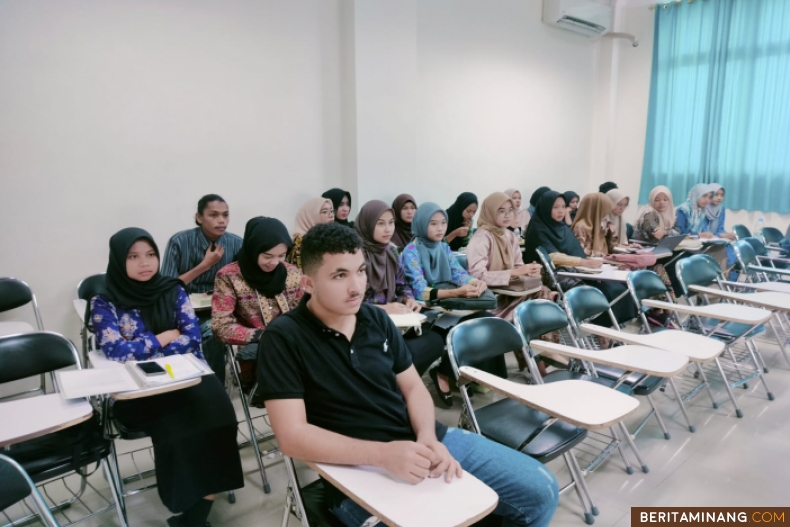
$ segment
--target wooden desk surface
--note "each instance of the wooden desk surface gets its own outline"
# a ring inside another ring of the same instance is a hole
[[[518,401],[527,406],[577,426],[589,429],[607,428],[619,422],[639,406],[639,401],[618,391],[590,381],[570,380],[554,382],[538,385],[524,385],[463,365],[459,370],[462,376]]]
[[[581,324],[581,329],[586,332],[628,344],[640,345],[652,347],[686,356],[693,362],[707,362],[713,360],[725,350],[725,343],[719,340],[688,332],[676,330],[666,330],[650,334],[634,334],[591,324]]]
[[[466,471],[460,479],[455,479],[449,484],[444,481],[444,477],[424,480],[416,485],[397,479],[382,469],[368,466],[344,466],[319,463],[307,463],[310,467],[369,512],[390,527],[463,527],[473,524],[493,511],[498,503],[498,496],[492,489]]]
[[[93,409],[90,403],[84,399],[64,400],[59,393],[45,395],[9,401],[0,403],[0,447],[4,447],[70,427],[88,420],[93,415]]]
[[[543,352],[549,352],[586,361],[659,377],[672,377],[685,370],[688,364],[688,357],[656,348],[639,345],[627,345],[601,350],[590,350],[538,340],[532,340],[529,344],[530,348]]]

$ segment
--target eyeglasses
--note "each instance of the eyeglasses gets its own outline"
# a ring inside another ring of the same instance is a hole
[[[321,209],[320,211],[320,215],[325,216],[334,216],[335,212],[334,213],[334,209]]]
[[[498,209],[497,213],[500,215],[507,216],[511,216],[515,214],[515,210],[512,208],[508,209]]]

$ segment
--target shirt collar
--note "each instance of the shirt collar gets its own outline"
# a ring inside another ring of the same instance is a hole
[[[337,330],[330,328],[314,315],[307,305],[311,295],[305,292],[296,310],[312,328],[323,333],[333,333],[338,334]],[[355,334],[361,323],[369,321],[370,316],[365,310],[365,303],[362,303],[356,317]]]
[[[208,239],[203,230],[201,226],[197,226],[196,228],[198,235],[199,239],[206,243],[206,247],[211,246],[212,241]],[[223,240],[224,234],[217,239],[214,243],[220,245],[222,240]]]

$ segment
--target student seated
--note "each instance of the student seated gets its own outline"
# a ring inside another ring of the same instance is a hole
[[[411,230],[412,221],[417,209],[416,200],[409,194],[404,193],[397,196],[393,202],[392,207],[395,213],[395,230],[391,242],[400,249],[406,246],[412,239]]]
[[[215,278],[217,271],[232,261],[241,247],[242,239],[237,235],[227,232],[229,220],[229,208],[224,199],[216,194],[209,194],[202,197],[198,202],[195,220],[197,227],[177,233],[170,238],[163,259],[161,273],[166,276],[177,277],[184,283],[188,294],[213,292]],[[210,310],[199,313],[198,318],[203,336],[203,353],[211,369],[224,381],[225,363],[225,352],[224,345],[212,336]]]
[[[384,311],[362,301],[366,285],[365,262],[358,235],[335,225],[318,225],[305,236],[302,253],[305,275],[302,281],[307,293],[297,309],[276,320],[262,338],[258,373],[272,426],[283,454],[302,460],[347,465],[371,465],[380,467],[397,478],[415,484],[427,477],[444,477],[449,484],[466,470],[491,487],[500,496],[495,514],[505,517],[506,526],[548,526],[557,505],[558,489],[554,476],[533,458],[469,432],[437,423],[430,397],[414,367],[403,339]],[[346,526],[360,527],[372,516],[325,481],[331,512]]]
[[[113,415],[128,428],[143,431],[152,438],[158,492],[163,504],[176,515],[166,520],[170,527],[204,527],[216,493],[244,487],[244,481],[236,439],[237,423],[235,412],[222,384],[215,375],[201,377],[200,383],[192,387],[139,399],[115,401]],[[183,286],[178,279],[166,276],[159,272],[159,251],[150,234],[139,228],[126,228],[111,237],[105,290],[90,300],[92,318],[100,350],[110,359],[120,362],[191,353],[202,360],[199,324]]]
[[[396,248],[390,242],[395,230],[394,210],[382,201],[374,200],[367,203],[361,208],[354,227],[362,239],[362,251],[365,259],[368,282],[364,297],[365,302],[380,307],[389,314],[404,314],[421,311],[421,307],[415,300],[412,290],[407,283],[403,267],[400,263]],[[442,356],[444,348],[442,336],[425,326],[420,336],[410,329],[405,336],[405,340],[418,374],[422,376],[428,368],[432,364]]]
[[[456,200],[447,210],[448,225],[446,237],[446,242],[453,251],[458,251],[467,246],[470,239],[474,231],[473,226],[473,220],[478,208],[478,200],[476,195],[470,192],[464,192],[458,196]]]
[[[538,202],[541,196],[546,192],[551,190],[548,186],[543,186],[536,189],[533,193],[530,198],[528,210],[530,217],[534,216]]]
[[[540,278],[542,266],[538,263],[524,264],[518,241],[512,231],[507,229],[515,215],[515,206],[511,198],[504,193],[496,192],[487,197],[482,204],[478,229],[472,238],[467,249],[468,271],[471,276],[486,283],[489,288],[500,287],[508,288],[513,278],[524,276]],[[491,314],[512,322],[516,307],[525,300],[539,298],[549,299],[554,297],[548,288],[540,286],[540,291],[529,296],[515,297],[500,295],[496,309]]]
[[[639,240],[656,244],[666,236],[675,236],[680,234],[676,226],[676,219],[672,193],[666,186],[660,185],[650,191],[648,204],[641,208],[634,227],[633,238]]]
[[[512,200],[515,211],[516,211],[508,228],[514,232],[518,238],[523,237],[530,219],[529,211],[521,208],[522,200],[522,195],[517,189],[511,188],[504,191],[504,193]]]
[[[705,210],[706,218],[706,223],[705,230],[718,237],[730,240],[736,240],[737,238],[733,232],[728,232],[725,227],[726,209],[722,206],[726,191],[722,186],[716,183],[713,183],[708,186],[713,193],[713,195]]]
[[[536,249],[541,246],[548,254],[554,266],[581,266],[597,268],[602,267],[602,261],[590,258],[571,229],[565,222],[565,196],[553,191],[543,194],[539,202],[536,214],[532,219],[528,228],[525,244],[526,260],[539,261]],[[611,302],[627,290],[623,283],[591,280],[588,284],[602,291]],[[633,303],[626,297],[612,306],[612,310],[618,321],[622,322],[633,319],[637,314]],[[603,315],[594,320],[597,325],[612,326],[608,316]],[[603,195],[594,194],[604,200],[609,201]],[[598,217],[599,224],[603,221]],[[582,203],[590,197],[589,194]]]
[[[576,217],[580,202],[580,196],[573,191],[566,191],[563,195],[566,205],[566,212],[565,223],[571,226]]]
[[[212,301],[212,313],[214,334],[224,343],[241,347],[236,356],[239,362],[242,389],[247,393],[254,385],[259,340],[271,322],[284,313],[296,307],[303,294],[300,270],[284,261],[292,241],[286,228],[278,219],[257,217],[250,219],[246,225],[242,248],[236,260],[224,267],[217,273]],[[260,400],[254,396],[251,405],[260,406]]]
[[[707,217],[706,210],[713,196],[714,189],[709,184],[697,184],[692,188],[686,201],[676,209],[676,227],[681,234],[697,236],[701,239],[709,239],[715,236],[711,230],[711,225]],[[726,245],[716,245],[707,248],[706,253],[713,257],[719,264],[723,272],[727,270],[728,255]],[[733,264],[734,262],[734,251],[733,253]]]
[[[322,194],[322,197],[330,199],[333,204],[334,210],[334,222],[350,228],[354,228],[354,222],[348,220],[351,210],[351,196],[350,192],[337,188],[333,188]]]
[[[311,198],[301,206],[296,215],[295,223],[295,227],[292,233],[292,246],[288,253],[286,261],[295,266],[301,270],[301,245],[303,237],[310,228],[320,223],[330,223],[334,221],[335,217],[335,212],[331,199],[320,197],[322,198]]]
[[[428,201],[419,207],[412,223],[414,239],[404,249],[401,255],[401,264],[405,271],[406,277],[415,297],[429,304],[445,298],[478,298],[487,290],[486,282],[471,277],[458,261],[448,244],[442,241],[447,230],[447,213],[434,203]],[[439,366],[429,371],[439,399],[447,408],[453,405],[449,381],[453,374],[451,363],[445,353]],[[507,373],[503,357],[499,357],[476,366],[480,369],[506,378]],[[461,320],[480,316],[490,316],[484,311],[469,316]]]

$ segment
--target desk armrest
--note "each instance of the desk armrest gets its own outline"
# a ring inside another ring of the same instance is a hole
[[[461,377],[487,387],[500,394],[517,401],[529,407],[577,426],[589,429],[597,429],[609,427],[619,422],[638,407],[639,403],[636,399],[619,392],[593,382],[577,380],[561,381],[539,385],[529,385],[519,384],[468,366],[459,367]]]
[[[649,307],[663,309],[685,314],[711,318],[726,322],[734,322],[753,326],[761,324],[769,320],[773,314],[771,311],[747,306],[730,304],[715,304],[704,306],[692,306],[661,301],[651,300],[643,300],[642,305]]]
[[[780,275],[786,276],[790,276],[790,270],[785,269],[781,269],[770,267],[759,266],[750,264],[749,269],[757,272],[761,272]]]
[[[606,338],[609,338],[618,342],[636,345],[646,345],[641,335],[620,331],[610,328],[587,323],[585,323],[580,325],[580,329],[586,333]]]

